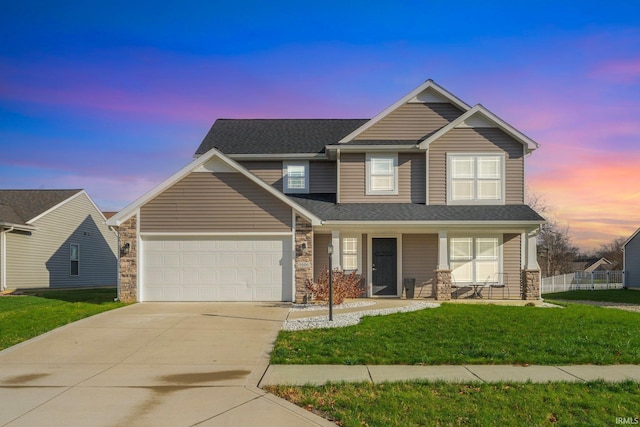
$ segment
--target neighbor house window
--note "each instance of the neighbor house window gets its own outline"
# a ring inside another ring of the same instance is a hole
[[[394,195],[398,193],[398,185],[397,167],[398,161],[397,154],[367,154],[366,158],[367,178],[367,194],[382,195]]]
[[[450,239],[450,266],[453,278],[458,283],[481,283],[495,281],[500,271],[500,239],[497,237],[454,237]]]
[[[283,182],[284,180],[283,188],[285,193],[309,193],[309,163],[304,161],[300,162],[283,162]]]
[[[79,275],[79,245],[77,244],[71,244],[70,247],[70,275],[75,276]]]
[[[448,159],[449,183],[448,201],[453,204],[501,204],[504,200],[503,194],[504,182],[504,157],[500,155],[467,155],[449,154]]]
[[[346,237],[342,239],[342,269],[346,271],[347,270],[358,270],[358,239],[355,237]]]

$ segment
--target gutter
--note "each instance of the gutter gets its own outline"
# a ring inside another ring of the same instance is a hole
[[[6,283],[6,235],[15,229],[13,225],[8,228],[4,229],[4,226],[0,227],[0,292],[4,291],[7,288]]]

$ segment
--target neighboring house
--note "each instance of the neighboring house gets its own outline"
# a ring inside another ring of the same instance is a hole
[[[357,270],[364,278],[366,296],[402,296],[404,278],[413,278],[428,289],[421,294],[444,300],[452,298],[452,286],[498,280],[507,284],[510,298],[538,299],[540,274],[536,259],[536,235],[544,219],[524,203],[525,158],[539,145],[480,105],[470,106],[429,80],[371,119],[313,119],[217,120],[196,151],[195,160],[108,220],[109,224],[120,227],[121,255],[120,296],[122,300],[157,301],[233,300],[301,301],[305,295],[305,280],[316,277],[329,262],[328,246],[333,245],[332,266],[347,271]],[[456,289],[458,295],[468,289]]]
[[[624,287],[631,289],[640,289],[640,228],[634,232],[623,245],[624,275]]]
[[[94,286],[114,286],[117,282],[117,233],[106,224],[106,219],[84,190],[0,190],[0,289],[89,287]]]
[[[617,266],[606,258],[593,258],[579,259],[571,263],[571,272],[582,272],[591,273],[597,271],[610,271],[615,270]]]

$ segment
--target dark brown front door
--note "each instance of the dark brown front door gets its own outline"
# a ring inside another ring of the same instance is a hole
[[[372,277],[373,295],[397,295],[397,243],[396,238],[372,238]]]

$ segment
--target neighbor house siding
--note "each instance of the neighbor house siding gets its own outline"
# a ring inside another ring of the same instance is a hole
[[[476,128],[474,129],[454,129],[429,145],[429,204],[438,205],[443,205],[447,203],[447,172],[446,167],[447,161],[446,157],[447,153],[505,153],[505,204],[524,204],[524,157],[522,144],[515,140],[499,129],[493,128]]]
[[[20,288],[113,286],[117,285],[117,236],[105,223],[103,218],[85,194],[81,194],[32,223],[38,229],[31,232],[13,232],[7,234],[7,287],[12,288]],[[70,244],[79,244],[79,276],[70,276]]]
[[[409,140],[416,141],[428,135],[446,125],[462,114],[462,111],[453,105],[448,103],[407,103],[392,112],[370,128],[355,138],[357,140]]]
[[[521,238],[520,234],[503,234],[503,271],[507,276],[508,279],[509,295],[511,299],[519,299],[520,297],[521,260]],[[502,296],[502,289],[495,289],[493,292],[493,298],[500,297]]]
[[[246,232],[251,231],[282,232],[291,230],[292,213],[290,207],[240,173],[226,173],[193,172],[141,207],[140,224],[140,232]]]
[[[638,233],[626,244],[624,254],[624,278],[626,287],[631,288],[640,289],[640,233]]]
[[[366,153],[342,153],[340,167],[340,203],[347,203],[425,203],[426,162],[424,153],[398,153],[398,194],[381,196],[377,195],[366,195]]]
[[[438,238],[437,234],[403,234],[402,239],[402,270],[403,278],[414,278],[416,286],[416,295],[424,285],[421,295],[423,297],[429,297],[432,292],[432,285],[435,278],[435,270],[437,269],[438,257]]]

